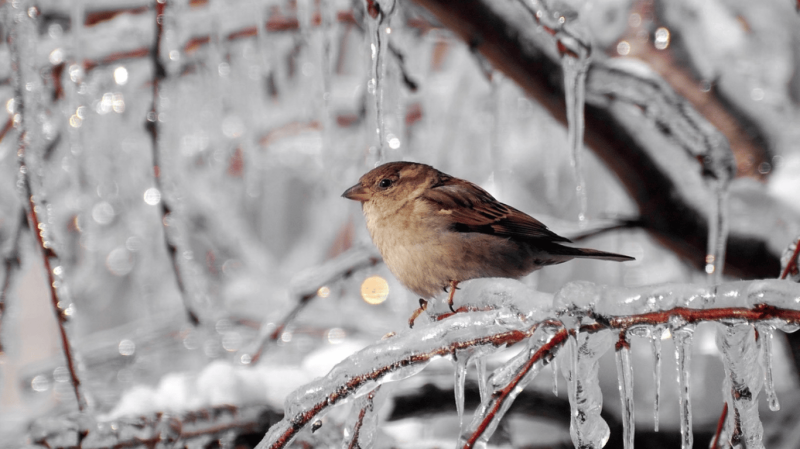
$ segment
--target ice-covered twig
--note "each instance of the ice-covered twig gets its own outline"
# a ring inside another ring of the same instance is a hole
[[[156,0],[155,5],[156,36],[152,49],[149,53],[153,63],[152,96],[152,103],[146,119],[146,128],[150,134],[151,140],[153,174],[155,186],[161,194],[160,204],[161,220],[163,227],[164,243],[171,262],[176,283],[182,299],[189,320],[194,326],[199,325],[200,321],[190,302],[185,280],[180,266],[178,244],[172,234],[170,226],[177,226],[176,220],[171,216],[172,210],[166,198],[162,180],[162,174],[161,149],[159,143],[159,134],[160,130],[159,111],[160,85],[167,75],[165,68],[162,62],[160,49],[162,40],[165,19],[164,13],[168,0]]]
[[[269,343],[277,340],[302,309],[306,307],[311,300],[316,297],[320,288],[336,281],[348,278],[360,270],[377,265],[382,260],[373,247],[354,247],[331,260],[319,266],[300,273],[293,278],[290,284],[290,289],[296,300],[296,305],[284,317],[276,327],[267,322],[263,324],[259,335],[258,348],[250,355],[242,355],[250,364],[258,361]]]
[[[30,162],[35,159],[28,147],[35,137],[36,110],[34,104],[27,104],[32,97],[24,87],[28,81],[38,76],[33,62],[37,33],[35,19],[37,12],[36,8],[28,9],[28,3],[20,2],[10,6],[11,10],[7,11],[10,31],[8,36],[13,72],[15,114],[19,114],[17,158],[18,166],[17,184],[21,202],[27,215],[27,222],[36,241],[46,273],[52,306],[57,319],[62,347],[79,411],[85,411],[87,406],[66,326],[67,321],[73,310],[66,299],[61,297],[59,289],[63,287],[63,267],[56,252],[47,205],[44,200],[44,189],[35,189],[31,178],[34,174],[35,165]]]

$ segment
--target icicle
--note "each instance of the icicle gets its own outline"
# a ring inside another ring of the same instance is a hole
[[[578,218],[581,223],[585,225],[586,213],[588,204],[587,200],[585,180],[583,174],[582,164],[583,154],[585,80],[589,64],[589,60],[584,53],[576,57],[566,54],[562,58],[562,67],[564,74],[564,84],[566,100],[566,109],[568,128],[568,145],[570,149],[571,163],[576,179],[576,191],[579,204],[579,213]]]
[[[774,328],[770,325],[760,324],[757,328],[761,342],[761,363],[764,370],[764,377],[765,381],[764,385],[769,405],[770,410],[775,411],[780,411],[780,404],[774,388],[773,375],[773,352],[772,348],[774,332]]]
[[[729,230],[728,228],[727,209],[728,200],[727,183],[719,182],[715,182],[715,194],[714,201],[709,220],[708,248],[707,253],[705,270],[708,275],[708,281],[709,285],[716,285],[721,283],[724,266],[724,262],[727,239]]]
[[[758,403],[757,399],[763,382],[763,377],[758,363],[753,363],[758,357],[758,349],[752,324],[725,325],[717,324],[717,345],[721,352],[725,369],[726,377],[723,383],[723,394],[728,403],[728,421],[732,428],[730,444],[734,447],[744,447],[750,449],[756,449],[763,448],[763,427],[758,414]]]
[[[378,412],[389,395],[387,389],[391,388],[390,386],[380,385],[368,393],[356,399],[353,404],[352,410],[349,415],[344,426],[344,436],[342,444],[342,449],[359,448],[369,448],[373,447],[378,421]]]
[[[480,397],[482,403],[488,400],[489,396],[486,371],[486,362],[485,357],[481,356],[477,356],[473,358],[476,367]]]
[[[620,339],[617,344],[616,353],[616,360],[621,404],[622,408],[623,434],[624,448],[631,449],[634,447],[634,434],[635,430],[634,411],[633,388],[633,370],[630,357],[630,345],[625,335],[620,335]]]
[[[584,448],[600,448],[604,446],[610,435],[609,426],[601,416],[602,406],[602,394],[598,380],[599,359],[610,346],[612,334],[608,331],[602,331],[594,334],[584,333],[577,334],[576,345],[570,345],[573,361],[567,372],[569,397],[571,411],[570,434],[575,447]]]
[[[488,394],[476,411],[470,424],[462,430],[457,447],[472,447],[485,448],[487,443],[516,397],[550,361],[550,357],[541,357],[529,367],[528,363],[537,352],[545,345],[551,342],[556,333],[562,329],[560,326],[540,326],[533,335],[527,340],[525,349],[493,372],[488,381],[493,394]],[[514,386],[507,395],[496,394],[507,388],[510,384]],[[479,437],[475,440],[469,439],[479,432]],[[523,376],[521,371],[527,367],[528,369]],[[550,350],[555,353],[557,346]]]
[[[557,358],[554,358],[552,362],[551,363],[553,376],[552,383],[552,391],[553,393],[557,398],[558,394],[558,363]]]
[[[656,327],[653,331],[651,338],[651,344],[654,357],[655,366],[654,367],[654,377],[655,391],[653,413],[654,411],[654,431],[659,432],[660,391],[661,387],[661,367],[662,361],[661,346],[661,342],[663,330],[661,327]]]
[[[689,390],[692,339],[695,325],[687,324],[682,327],[677,329],[673,327],[672,331],[675,348],[676,364],[679,387],[679,398],[681,433],[681,449],[691,449],[693,445],[692,416],[691,411],[691,404]]]
[[[384,5],[376,0],[367,0],[367,12],[371,19],[367,19],[368,26],[371,39],[370,47],[371,63],[370,79],[367,88],[368,92],[375,97],[375,122],[378,141],[377,154],[377,164],[383,163],[385,156],[385,131],[383,97],[383,83],[385,75],[385,57],[388,46],[388,34],[386,30],[389,24],[390,17],[395,8],[395,0],[391,0],[390,4]]]
[[[464,391],[465,383],[467,372],[467,366],[469,362],[469,357],[465,355],[459,355],[456,364],[454,372],[455,379],[454,380],[454,390],[457,412],[459,419],[459,428],[463,428],[464,396],[465,396]]]

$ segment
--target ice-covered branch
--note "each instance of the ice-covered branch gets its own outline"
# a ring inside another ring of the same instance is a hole
[[[696,323],[707,321],[750,329],[756,325],[792,331],[800,324],[800,285],[786,281],[773,280],[727,283],[710,287],[676,284],[630,289],[603,286],[582,282],[569,283],[554,296],[552,306],[544,310],[522,312],[505,301],[495,310],[467,311],[450,315],[425,327],[418,327],[381,341],[340,362],[328,375],[298,389],[286,399],[285,419],[272,428],[258,448],[283,448],[304,428],[329,407],[372,390],[383,382],[401,380],[418,373],[435,357],[451,356],[457,359],[472,349],[493,349],[525,341],[526,349],[494,371],[488,381],[491,390],[484,397],[470,424],[459,436],[459,447],[469,448],[488,440],[519,391],[549,362],[571,334],[575,336],[571,346],[572,361],[565,369],[569,382],[573,421],[571,427],[574,442],[581,447],[600,447],[608,437],[608,427],[600,416],[602,400],[597,383],[597,358],[614,344],[609,328],[621,335],[649,335],[667,325],[679,341],[676,348],[681,375],[682,430],[685,448],[692,444],[691,407],[688,386],[689,358],[692,331]],[[742,432],[752,445],[761,442],[757,416],[743,403],[739,379],[754,378],[735,363],[728,363],[726,368],[733,383],[731,401],[740,412]],[[756,341],[728,339],[723,351],[752,351]],[[622,372],[623,401],[629,402],[631,372]],[[758,388],[745,387],[750,393],[749,404],[756,399]],[[631,366],[621,354],[620,370],[629,370]],[[631,413],[626,415],[626,421],[632,421]],[[560,318],[563,324],[547,314]],[[627,426],[632,437],[631,422]],[[479,294],[478,298],[493,295]]]
[[[617,175],[639,207],[643,226],[677,254],[687,258],[700,269],[706,269],[710,217],[716,204],[716,186],[703,180],[703,172],[729,180],[732,166],[729,152],[721,150],[719,135],[684,101],[667,86],[648,70],[637,74],[635,69],[617,72],[618,66],[596,59],[588,70],[586,91],[586,142]],[[415,0],[517,83],[561,121],[566,123],[566,110],[558,49],[549,33],[540,29],[518,3],[475,0],[455,3],[438,0]],[[778,254],[787,241],[792,238],[800,219],[793,213],[779,206],[761,189],[749,188],[745,192],[734,188],[730,195],[730,202],[742,202],[747,209],[763,211],[763,226],[756,229],[746,224],[746,218],[733,214],[730,221],[730,230],[725,259],[729,274],[752,278],[774,277],[778,271]],[[645,111],[625,93],[658,106]],[[791,223],[791,229],[776,234],[777,223]],[[700,157],[699,162],[688,154]]]

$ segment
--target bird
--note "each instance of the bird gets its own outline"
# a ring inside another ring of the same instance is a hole
[[[341,197],[360,202],[368,231],[390,271],[404,286],[421,297],[420,302],[422,308],[441,291],[449,292],[448,304],[453,311],[453,295],[459,283],[472,279],[493,277],[518,279],[545,266],[558,264],[577,258],[623,261],[635,260],[629,256],[591,249],[565,246],[570,240],[551,231],[541,222],[527,214],[499,201],[476,184],[444,173],[429,165],[411,162],[389,162],[375,168],[363,175],[358,182],[343,193]]]

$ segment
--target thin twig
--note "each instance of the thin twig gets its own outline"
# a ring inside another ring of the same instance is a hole
[[[18,184],[21,201],[27,215],[27,220],[39,248],[49,287],[51,303],[57,319],[62,346],[79,411],[84,412],[87,407],[71,346],[65,325],[68,318],[61,300],[53,270],[52,261],[56,261],[56,266],[63,270],[58,257],[50,241],[45,241],[44,237],[48,230],[48,225],[39,219],[38,213],[47,214],[41,193],[35,197],[31,181],[32,169],[28,167],[27,136],[27,128],[32,120],[26,115],[23,85],[27,74],[23,73],[28,62],[20,59],[31,56],[27,48],[21,46],[31,44],[24,34],[35,34],[35,24],[27,18],[17,21],[8,36],[8,40],[13,68],[15,109],[21,120],[19,124],[17,157],[18,167]],[[37,200],[43,204],[36,205]]]
[[[177,243],[170,237],[170,232],[167,220],[171,213],[171,209],[165,197],[161,174],[160,148],[158,139],[159,135],[158,100],[161,81],[166,78],[166,71],[161,61],[160,50],[163,32],[164,12],[168,0],[157,0],[155,4],[156,35],[153,49],[148,53],[151,55],[154,69],[152,84],[152,105],[146,121],[146,127],[151,137],[152,159],[154,179],[155,184],[162,196],[160,202],[161,221],[164,228],[164,242],[172,265],[175,278],[188,318],[192,325],[197,326],[201,322],[190,304],[190,300],[188,296],[184,279],[180,267]]]
[[[724,428],[724,424],[727,416],[728,408],[728,404],[729,403],[725,402],[719,419],[714,437],[710,445],[710,449],[717,449],[719,446],[719,440],[721,436],[722,432]]]
[[[780,276],[780,279],[786,279],[790,273],[794,273],[798,271],[797,267],[798,257],[800,254],[800,238],[795,243],[795,249],[791,257],[783,271]]]

